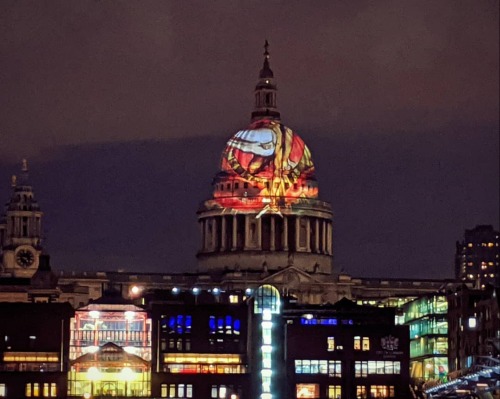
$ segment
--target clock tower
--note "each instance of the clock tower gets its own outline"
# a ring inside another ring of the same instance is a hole
[[[12,193],[10,199],[7,203],[5,208],[5,212],[0,220],[0,273],[7,276],[31,278],[37,269],[39,262],[39,258],[42,252],[41,241],[42,232],[41,227],[41,219],[43,215],[35,198],[32,187],[29,182],[29,178],[27,161],[23,159],[20,177],[12,176]]]

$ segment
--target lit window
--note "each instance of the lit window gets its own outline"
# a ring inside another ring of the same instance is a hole
[[[296,398],[320,398],[319,389],[319,384],[307,384],[301,383],[303,384],[297,384],[296,387]]]
[[[367,397],[367,391],[365,386],[358,386],[360,385],[356,386],[356,398],[359,399],[366,399]]]
[[[239,303],[239,296],[237,295],[230,295],[229,298],[229,302],[232,303]]]
[[[236,387],[232,385],[212,385],[211,388],[211,396],[209,397],[216,399],[229,399],[233,396],[239,397],[241,389],[239,386],[236,390]]]
[[[0,397],[5,397],[6,395],[6,385],[4,383],[0,383]]]
[[[329,385],[328,388],[328,399],[336,399],[341,398],[341,386],[339,385]]]
[[[362,337],[362,350],[365,351],[369,351],[370,349],[370,342],[369,337]]]
[[[27,397],[31,397],[32,395],[32,388],[31,383],[27,383],[25,387],[25,396]]]
[[[335,350],[335,338],[333,337],[328,337],[327,340],[327,351],[329,351],[330,352]]]
[[[341,361],[325,360],[295,360],[295,374],[327,374],[331,377],[341,377]]]
[[[385,398],[394,397],[394,386],[375,385],[371,385],[373,386],[370,386],[370,391],[371,397],[381,398]]]
[[[33,383],[33,395],[34,397],[38,397],[40,396],[40,392],[39,385],[38,383]]]

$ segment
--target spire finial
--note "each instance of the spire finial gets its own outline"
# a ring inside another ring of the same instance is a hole
[[[252,121],[264,119],[280,120],[280,114],[277,108],[276,101],[276,93],[277,89],[274,80],[274,75],[271,69],[269,60],[270,56],[269,49],[269,43],[267,38],[264,43],[264,57],[263,66],[259,73],[259,80],[255,88],[255,107],[252,113]]]

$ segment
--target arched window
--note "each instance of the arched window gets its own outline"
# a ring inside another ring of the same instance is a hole
[[[272,93],[266,93],[265,98],[266,106],[268,106],[272,105],[273,101],[272,100]]]
[[[279,292],[276,287],[269,285],[264,285],[255,290],[254,314],[262,314],[265,310],[269,310],[273,314],[280,314],[280,296]]]

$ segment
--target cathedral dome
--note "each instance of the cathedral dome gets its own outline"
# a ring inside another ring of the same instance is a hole
[[[314,173],[314,166],[310,151],[300,136],[278,121],[269,119],[262,119],[254,122],[245,130],[241,130],[234,134],[227,143],[221,158],[221,171],[214,180],[214,198],[233,198],[237,203],[238,197],[249,198],[244,201],[248,204],[250,198],[259,199],[261,201],[253,201],[254,205],[277,201],[291,202],[295,199],[302,198],[318,198],[318,189]]]

